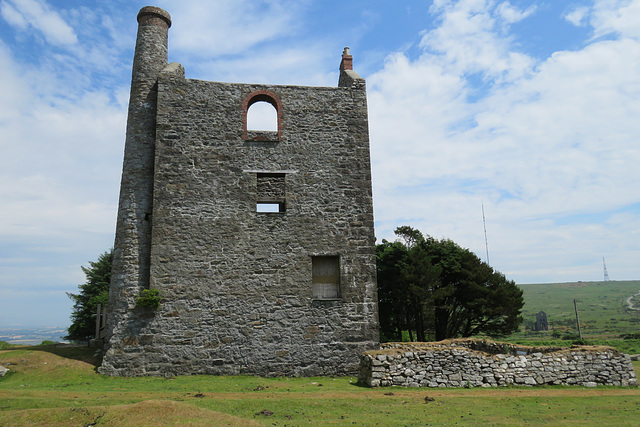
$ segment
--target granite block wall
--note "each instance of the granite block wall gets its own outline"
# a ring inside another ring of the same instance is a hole
[[[637,386],[638,382],[629,356],[610,347],[576,346],[570,348],[530,347],[474,340],[451,340],[438,343],[393,343],[383,344],[381,350],[364,352],[361,361],[358,382],[371,387],[386,386],[429,387],[498,387],[512,385],[532,386],[545,385],[577,385],[592,387],[600,385],[623,386]]]

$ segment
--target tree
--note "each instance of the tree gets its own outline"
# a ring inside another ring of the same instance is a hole
[[[399,266],[405,265],[407,256],[406,247],[399,242],[389,242],[383,239],[383,243],[376,246],[379,308],[379,319],[381,336],[385,339],[391,341],[402,341],[402,331],[407,330],[411,331],[411,326],[409,310],[409,301],[406,283],[398,273]]]
[[[68,329],[68,335],[64,338],[74,341],[87,341],[94,337],[95,333],[95,328],[97,305],[101,303],[104,308],[108,301],[109,284],[110,284],[113,250],[101,254],[96,262],[89,262],[89,267],[81,267],[86,277],[86,283],[79,286],[80,291],[78,294],[66,293],[74,302],[73,311],[71,315],[72,324]]]
[[[472,252],[447,239],[437,240],[429,236],[425,237],[417,230],[406,226],[397,228],[396,233],[403,241],[391,243],[385,240],[377,246],[378,278],[381,331],[385,337],[393,339],[401,338],[401,330],[408,330],[413,341],[412,331],[416,331],[418,341],[426,341],[429,332],[438,340],[456,337],[467,337],[482,333],[493,335],[505,335],[515,330],[522,320],[520,313],[523,303],[522,291],[502,274],[483,262]]]

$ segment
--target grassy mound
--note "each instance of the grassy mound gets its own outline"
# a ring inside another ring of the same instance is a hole
[[[90,426],[96,425],[105,426],[129,426],[133,427],[144,426],[261,426],[255,421],[197,407],[186,403],[167,400],[149,400],[129,405],[97,406],[91,406],[75,408],[31,409],[11,412],[4,416],[0,414],[3,425],[32,425],[65,426],[75,425]]]

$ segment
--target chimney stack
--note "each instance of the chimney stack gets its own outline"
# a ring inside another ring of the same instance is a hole
[[[151,227],[153,206],[153,183],[155,148],[157,85],[158,76],[167,64],[168,52],[168,30],[171,25],[171,19],[169,13],[157,7],[148,6],[141,9],[137,17],[138,29],[133,64],[131,87],[117,223],[113,257],[107,324],[107,340],[113,335],[113,328],[124,327],[129,323],[125,319],[135,306],[137,297],[140,291],[150,286]]]
[[[351,70],[353,70],[353,58],[351,54],[350,56],[350,51],[349,47],[345,47],[342,56],[342,60],[340,66],[340,71]]]

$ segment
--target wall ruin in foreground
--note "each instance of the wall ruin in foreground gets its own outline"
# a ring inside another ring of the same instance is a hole
[[[575,346],[570,348],[550,347],[527,347],[481,340],[462,339],[430,343],[383,343],[380,350],[365,352],[361,357],[358,382],[371,387],[386,386],[431,387],[499,387],[511,385],[576,385],[594,387],[600,385],[623,386],[637,386],[638,382],[629,355],[624,354],[611,347],[599,346]]]

